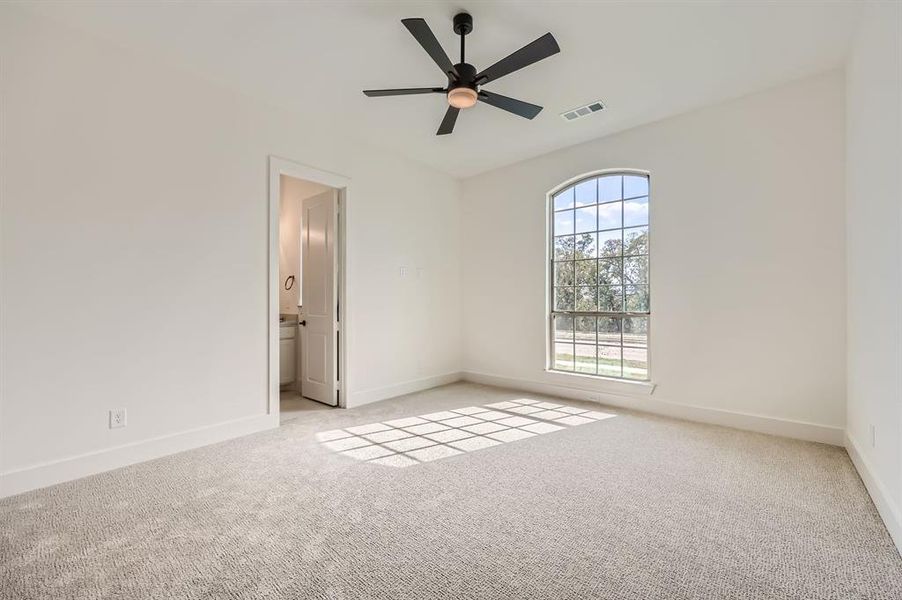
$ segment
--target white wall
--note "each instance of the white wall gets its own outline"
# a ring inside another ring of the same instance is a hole
[[[335,137],[325,124],[301,123],[284,113],[147,58],[5,5],[0,8],[0,49],[3,67],[0,94],[0,196],[0,282],[0,484],[7,493],[177,449],[182,438],[166,437],[190,430],[212,440],[211,426],[227,423],[221,436],[267,426],[267,265],[268,155],[277,155],[352,178],[353,193],[348,210],[349,405],[374,400],[460,370],[458,183],[447,176],[404,159]],[[108,430],[106,412],[115,406],[128,408],[128,428]],[[399,279],[400,265],[421,276]],[[102,451],[132,443],[117,454]]]
[[[831,73],[566,149],[467,180],[462,185],[438,172],[357,142],[345,143],[317,121],[304,122],[189,74],[10,7],[0,5],[0,284],[0,495],[86,472],[78,464],[104,468],[173,450],[180,432],[216,430],[206,440],[273,425],[266,417],[267,155],[277,155],[352,178],[353,192],[348,218],[351,406],[453,379],[462,366],[493,381],[576,388],[622,404],[835,442],[845,424],[846,232],[849,246],[849,435],[866,446],[868,424],[878,422],[878,445],[864,451],[897,507],[902,478],[898,432],[902,322],[898,313],[900,239],[898,167],[900,140],[883,115],[899,105],[898,80],[882,79],[899,64],[884,65],[894,39],[872,15],[849,68],[848,100],[860,115],[849,123],[849,228],[845,229],[844,82],[841,73]],[[545,373],[545,192],[566,179],[598,168],[646,168],[652,176],[653,397],[613,396],[608,386]],[[123,406],[130,412],[127,429],[107,430],[107,409]]]
[[[860,24],[847,69],[847,189],[848,339],[847,446],[898,545],[902,550],[902,302],[902,136],[902,5],[890,3],[870,4]],[[872,440],[871,427],[876,429]]]
[[[300,244],[302,220],[301,202],[305,199],[326,191],[329,187],[312,182],[281,175],[280,184],[279,245],[280,249],[279,264],[279,311],[284,314],[298,314],[298,306],[300,302],[301,278],[301,248]],[[284,283],[289,276],[294,276],[295,280],[291,289],[286,290]]]
[[[545,373],[546,191],[575,176],[603,168],[636,168],[651,172],[651,278],[653,311],[650,359],[655,392],[651,398],[604,396],[605,400],[680,415],[841,443],[845,409],[844,98],[842,73],[834,72],[573,147],[463,181],[463,303],[465,326],[464,366],[474,379],[532,386],[565,385],[600,392],[610,388],[584,378]],[[674,404],[729,412],[674,410]]]

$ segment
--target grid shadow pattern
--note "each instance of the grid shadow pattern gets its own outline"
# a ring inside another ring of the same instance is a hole
[[[369,424],[321,432],[316,435],[318,441],[327,448],[350,458],[381,465],[400,468],[450,457],[565,429],[611,418],[614,414],[529,399],[518,399],[479,406],[474,406]]]

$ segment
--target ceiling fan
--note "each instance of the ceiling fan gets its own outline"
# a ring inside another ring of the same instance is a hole
[[[560,49],[552,34],[548,33],[478,73],[474,66],[465,62],[465,36],[473,30],[473,19],[468,13],[459,13],[453,17],[453,31],[460,36],[460,63],[453,64],[435,37],[425,20],[421,18],[408,18],[401,21],[447,77],[447,87],[365,90],[364,94],[371,97],[439,93],[446,95],[449,106],[436,135],[451,134],[460,110],[472,107],[479,101],[532,120],[542,110],[540,106],[480,89],[481,86],[558,53]]]

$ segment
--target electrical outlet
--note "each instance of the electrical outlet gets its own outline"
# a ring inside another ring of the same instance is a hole
[[[406,278],[408,270],[406,266],[401,266],[399,270],[399,276],[402,278]]]
[[[127,414],[125,408],[120,408],[109,411],[109,427],[110,429],[127,427]]]
[[[876,429],[875,425],[871,424],[870,427],[870,439],[872,448],[876,448]]]

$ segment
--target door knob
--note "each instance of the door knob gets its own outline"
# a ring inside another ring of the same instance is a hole
[[[306,326],[306,320],[301,320],[300,322],[299,320],[299,325],[302,326]]]

